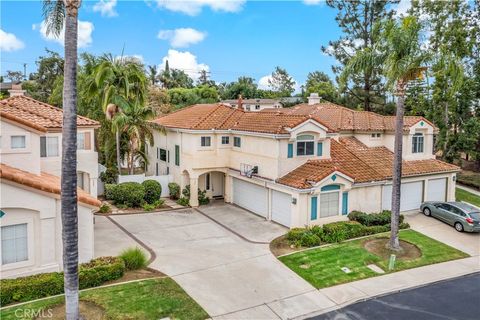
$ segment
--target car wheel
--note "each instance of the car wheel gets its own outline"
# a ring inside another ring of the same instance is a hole
[[[431,215],[431,210],[427,207],[423,209],[423,214],[426,216],[430,217]]]
[[[456,222],[454,225],[455,229],[459,232],[463,232],[464,229],[462,224],[460,222]]]

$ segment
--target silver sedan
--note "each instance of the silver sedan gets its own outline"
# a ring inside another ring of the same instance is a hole
[[[465,231],[468,232],[480,232],[480,210],[477,208],[461,202],[424,202],[420,208],[424,215],[434,217],[451,225],[459,232]]]

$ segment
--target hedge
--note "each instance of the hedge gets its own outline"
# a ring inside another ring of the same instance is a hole
[[[349,220],[358,222],[366,226],[382,226],[388,224],[390,224],[391,220],[391,211],[385,210],[379,213],[368,213],[357,211],[352,211],[348,216]],[[401,213],[399,217],[399,222],[403,224],[404,217]]]
[[[113,200],[116,205],[123,205],[129,207],[139,207],[143,204],[145,195],[145,189],[143,185],[135,182],[126,182],[116,185],[108,184],[104,187],[106,188],[105,195],[108,200]]]
[[[55,272],[51,273],[46,273],[12,279],[6,279],[0,280],[0,304],[4,306],[11,303],[28,301],[54,295],[62,294],[64,291],[64,277],[63,272]],[[107,281],[114,280],[122,277],[125,271],[125,266],[122,259],[115,257],[100,257],[79,266],[79,283],[80,289],[84,289],[101,285]]]
[[[161,185],[158,181],[152,180],[146,180],[142,182],[142,186],[144,187],[145,192],[144,199],[148,204],[152,204],[159,200],[161,195],[162,189]]]

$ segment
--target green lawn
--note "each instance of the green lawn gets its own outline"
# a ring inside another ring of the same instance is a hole
[[[170,278],[163,278],[161,279],[152,279],[108,287],[89,290],[81,292],[80,296],[81,300],[93,302],[98,305],[104,308],[108,319],[159,319],[167,317],[175,319],[199,320],[209,318],[208,314],[190,297],[186,294],[180,286]],[[38,310],[44,308],[52,307],[63,302],[63,296],[26,304],[18,307],[13,306],[0,312],[0,319],[4,320],[15,319],[21,319],[17,315],[26,313],[19,311],[15,314],[16,310],[21,309]]]
[[[282,262],[310,283],[317,288],[322,288],[379,275],[366,266],[371,263],[375,263],[383,269],[387,269],[388,261],[381,258],[365,250],[362,245],[365,239],[361,239],[305,251],[285,256],[279,258]],[[412,230],[404,230],[400,232],[400,239],[414,244],[421,249],[422,255],[420,258],[408,261],[397,261],[394,272],[395,271],[467,257],[468,255],[460,251]],[[347,266],[352,272],[348,274],[343,272],[341,268]],[[386,237],[385,234],[370,237],[370,238],[381,237]]]
[[[472,193],[462,189],[458,188],[456,188],[456,200],[459,201],[464,201],[474,205],[478,207],[480,207],[480,197]]]

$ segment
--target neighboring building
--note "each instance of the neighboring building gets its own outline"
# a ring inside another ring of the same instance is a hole
[[[62,234],[60,192],[61,142],[62,110],[27,97],[14,95],[11,91],[11,97],[0,101],[1,130],[0,145],[1,210],[4,214],[0,219],[0,237],[1,277],[6,278],[23,276],[36,273],[58,271],[62,270]],[[93,210],[102,204],[96,199],[97,155],[93,148],[93,130],[98,126],[98,122],[79,116],[77,120],[80,147],[78,152],[79,186],[87,190],[78,189],[79,258],[80,262],[86,262],[94,257]]]
[[[281,101],[276,99],[245,99],[241,100],[228,100],[224,100],[220,102],[224,104],[238,109],[240,103],[243,109],[247,111],[256,111],[256,112],[272,108],[277,109],[283,107]]]
[[[391,175],[393,163],[394,117],[353,110],[330,103],[321,103],[313,97],[308,103],[286,108],[261,112],[249,112],[218,104],[195,105],[158,118],[153,123],[165,127],[166,134],[156,130],[154,134],[155,145],[149,152],[150,165],[147,173],[151,175],[171,174],[182,188],[189,183],[191,187],[191,206],[197,206],[197,187],[207,192],[208,197],[224,197],[225,201],[238,205],[268,219],[289,227],[296,227],[323,223],[328,217],[345,215],[353,210],[377,212],[391,207]],[[418,209],[423,200],[454,200],[456,174],[458,167],[436,160],[433,154],[433,138],[437,129],[423,117],[405,117],[403,157],[404,161],[402,187],[401,211]]]

